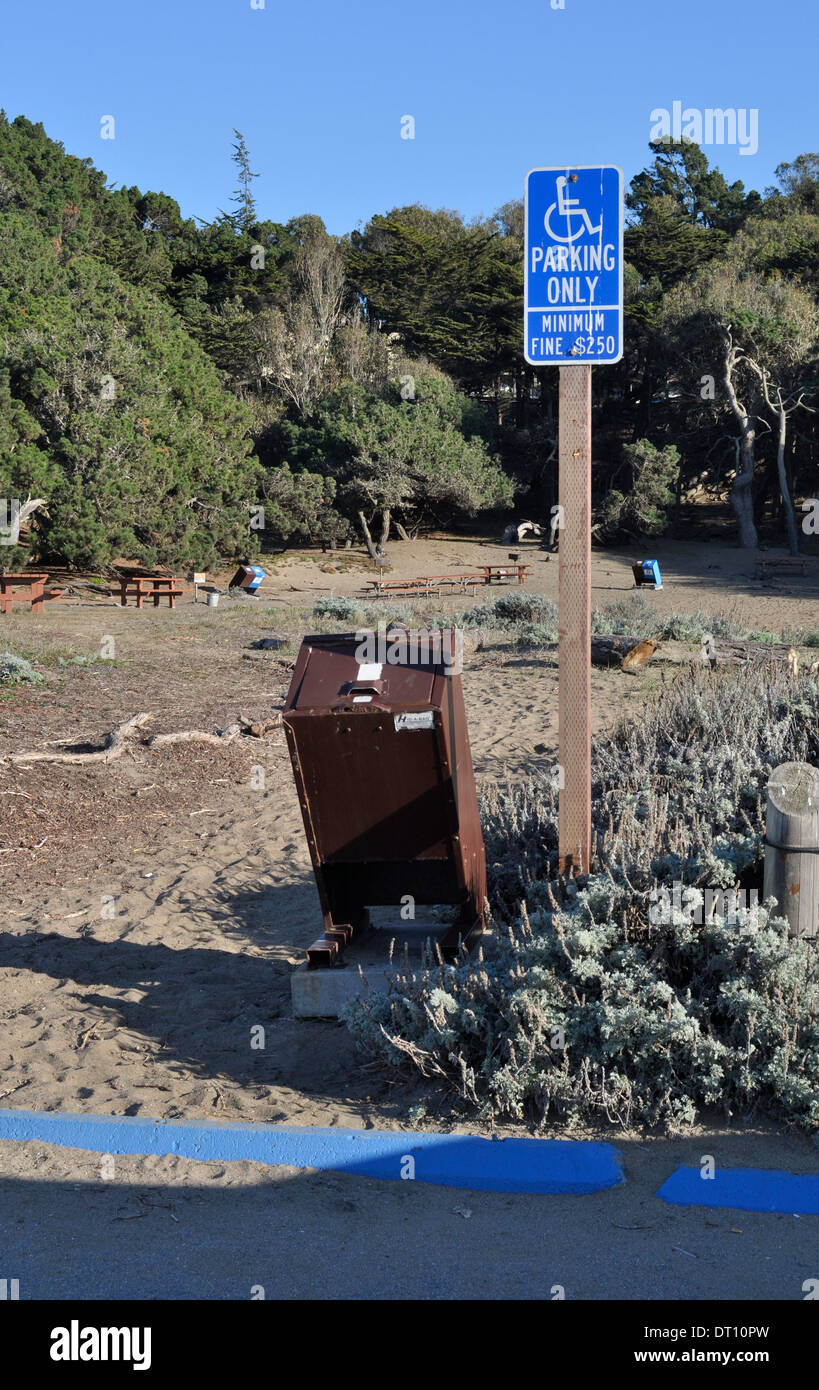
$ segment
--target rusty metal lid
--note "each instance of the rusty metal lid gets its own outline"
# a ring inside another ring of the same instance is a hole
[[[414,650],[410,641],[406,645],[407,657],[405,661],[390,661],[383,658],[404,654],[388,643],[386,650],[375,641],[367,647],[360,632],[355,634],[323,634],[305,637],[286,703],[286,711],[349,708],[371,705],[377,708],[399,711],[437,705],[434,689],[436,677],[445,675],[445,667],[439,652],[425,650],[419,642]],[[374,656],[375,660],[361,659],[362,653],[365,657]]]

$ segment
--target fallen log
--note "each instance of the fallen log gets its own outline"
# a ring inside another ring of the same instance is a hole
[[[715,666],[736,666],[750,662],[766,662],[789,663],[793,671],[796,654],[794,648],[787,644],[777,644],[729,639],[717,639],[712,637],[710,641],[703,639],[700,657],[704,664]]]
[[[648,662],[656,650],[658,645],[655,641],[648,639],[638,642],[632,637],[593,634],[591,640],[591,663],[598,666],[615,666],[627,671],[638,669]]]

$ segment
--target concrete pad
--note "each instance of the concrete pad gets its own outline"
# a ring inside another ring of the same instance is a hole
[[[352,1000],[364,996],[369,992],[384,992],[398,976],[406,974],[406,970],[382,965],[369,965],[365,968],[349,962],[342,967],[309,970],[305,962],[295,968],[291,977],[291,993],[294,1018],[339,1018],[345,1005]],[[418,975],[426,973],[419,970]]]

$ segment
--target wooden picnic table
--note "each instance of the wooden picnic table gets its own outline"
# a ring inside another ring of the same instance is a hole
[[[119,586],[121,606],[127,606],[129,595],[135,598],[137,608],[142,610],[146,598],[153,600],[154,607],[158,608],[162,598],[168,598],[169,608],[175,608],[176,598],[190,591],[182,586],[182,581],[176,577],[131,575],[118,578],[109,585],[113,589]]]
[[[0,573],[0,613],[12,613],[14,600],[30,602],[32,611],[37,614],[43,614],[44,586],[48,578],[48,573],[20,572],[22,573]],[[24,595],[19,593],[15,594],[15,589],[26,588],[28,592]]]
[[[477,567],[483,575],[485,583],[501,582],[508,577],[515,576],[519,585],[525,584],[526,577],[531,571],[531,566],[521,563],[513,563],[509,564],[493,564]]]

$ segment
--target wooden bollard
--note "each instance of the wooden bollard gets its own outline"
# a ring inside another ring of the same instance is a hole
[[[781,915],[788,920],[790,936],[813,938],[819,937],[819,769],[804,763],[784,763],[775,769],[769,780],[766,825],[766,841],[763,896],[776,898]]]

